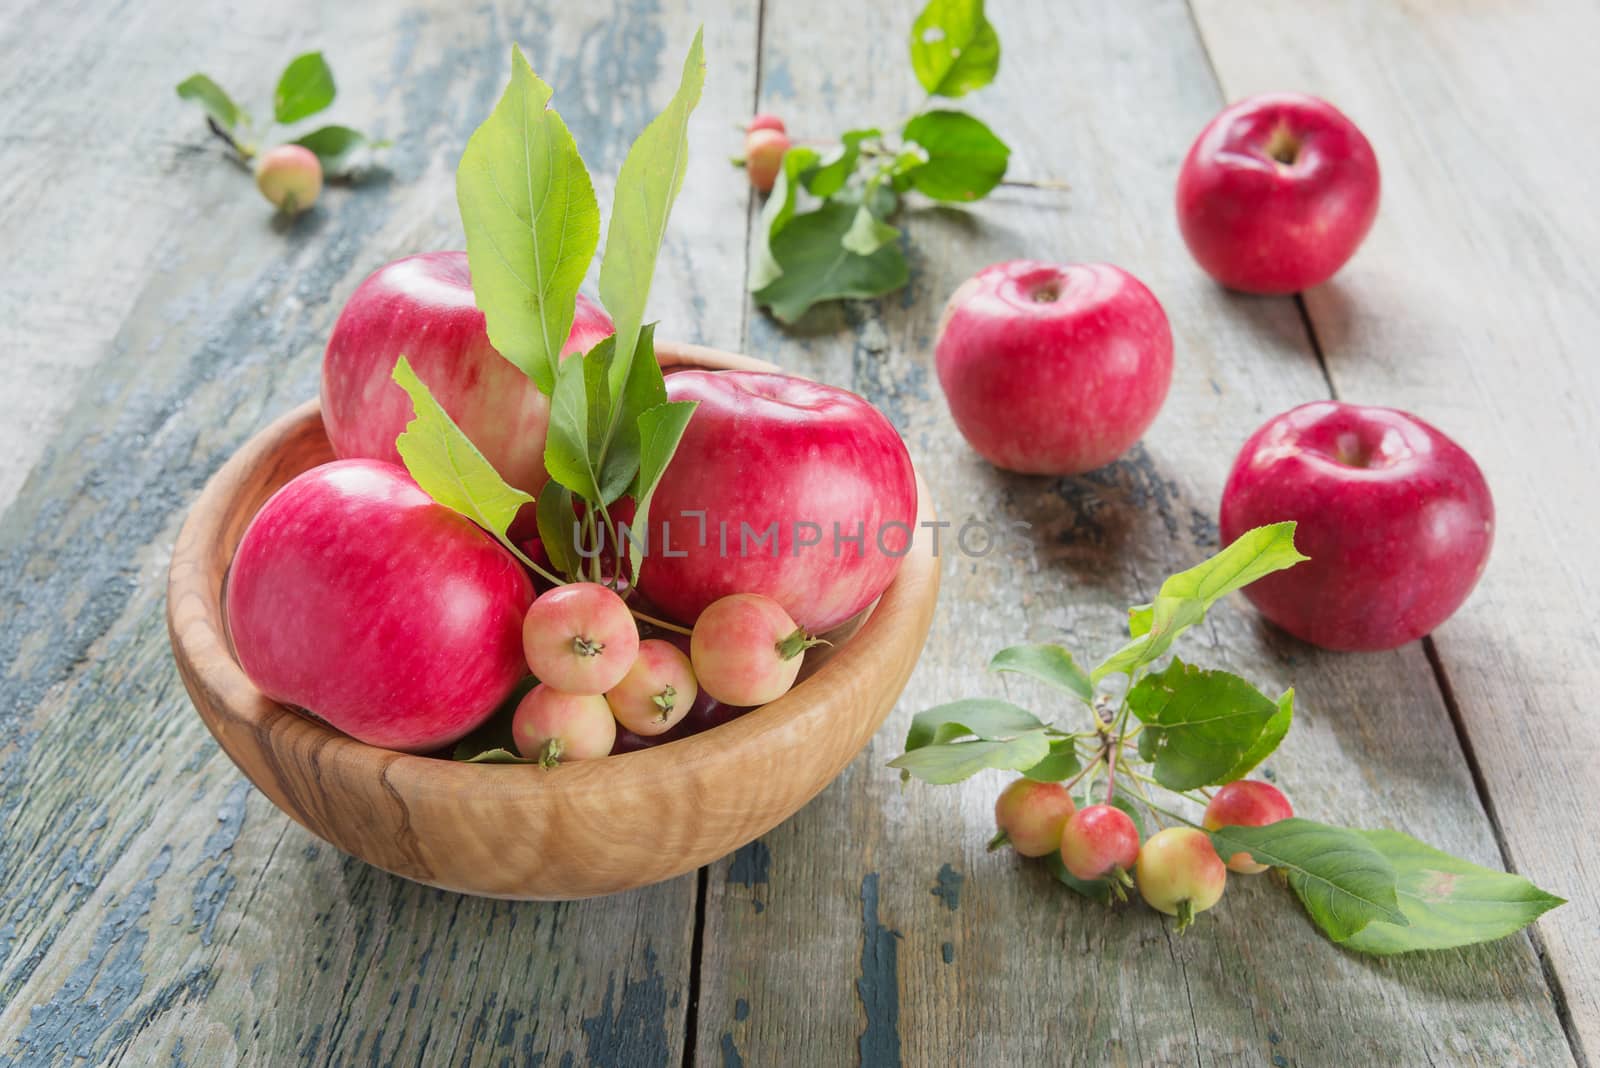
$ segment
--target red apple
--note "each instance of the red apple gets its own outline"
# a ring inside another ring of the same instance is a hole
[[[1380,176],[1375,152],[1361,131],[1332,105],[1308,95],[1281,93],[1251,97],[1224,110],[1200,133],[1180,169],[1176,209],[1184,239],[1200,266],[1225,287],[1252,293],[1281,294],[1296,292],[1325,282],[1355,253],[1374,220],[1379,204]]]
[[[960,286],[943,313],[936,350],[937,372],[958,428],[977,452],[996,466],[1023,473],[1077,474],[1109,464],[1135,443],[1157,415],[1171,383],[1173,344],[1171,331],[1160,303],[1142,283],[1123,270],[1106,264],[1060,265],[1029,261],[1012,261],[989,266]]]
[[[888,419],[863,398],[838,388],[778,373],[688,371],[666,376],[670,399],[699,402],[678,449],[655,491],[649,514],[648,551],[639,582],[640,593],[675,619],[692,623],[711,602],[734,593],[763,594],[778,602],[807,631],[817,634],[845,621],[872,602],[892,580],[917,522],[917,488],[907,449]]]
[[[229,573],[226,610],[233,646],[246,675],[271,699],[305,708],[357,740],[392,749],[421,752],[447,745],[483,723],[526,672],[522,646],[522,620],[534,598],[530,582],[515,559],[466,518],[432,501],[401,468],[371,459],[324,464],[296,477],[268,500],[244,533]]]
[[[500,356],[487,339],[484,314],[475,306],[466,252],[446,251],[409,256],[380,268],[359,286],[340,314],[324,356],[321,394],[323,422],[336,454],[342,458],[366,457],[401,463],[394,442],[414,414],[408,395],[390,379],[397,359],[404,354],[431,393],[510,484],[536,494],[548,478],[542,461],[549,411],[548,400],[521,370]],[[615,329],[601,308],[579,295],[573,325],[561,354],[586,351]]]
[[[1325,401],[1300,406],[1270,420],[1243,445],[1226,482],[1220,510],[1221,537],[1229,542],[1253,527],[1278,521],[1297,520],[1296,544],[1311,560],[1253,583],[1243,591],[1264,615],[1297,637],[1332,650],[1375,650],[1393,648],[1429,633],[1462,605],[1484,569],[1493,540],[1494,512],[1491,496],[1479,467],[1459,445],[1424,421],[1399,410]]]

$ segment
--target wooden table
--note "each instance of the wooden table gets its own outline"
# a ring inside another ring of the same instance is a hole
[[[921,207],[909,217],[914,277],[904,295],[820,312],[788,333],[754,310],[743,292],[755,202],[728,157],[742,116],[772,108],[805,137],[896,119],[921,101],[903,52],[915,0],[680,3],[351,4],[113,5],[100,0],[12,0],[0,25],[0,242],[7,264],[0,292],[0,614],[0,1064],[844,1064],[1587,1064],[1600,1054],[1600,904],[1596,904],[1600,736],[1591,706],[1600,678],[1600,570],[1595,567],[1600,217],[1594,210],[1600,9],[1568,0],[1541,2],[994,2],[1005,57],[998,83],[967,102],[1016,147],[1010,183],[971,212]],[[705,18],[710,74],[652,311],[668,335],[747,352],[860,391],[888,411],[924,463],[945,517],[996,516],[1033,524],[1032,550],[1019,558],[947,559],[942,607],[925,656],[888,727],[832,787],[788,824],[697,875],[611,899],[537,906],[470,899],[415,886],[337,854],[272,809],[223,757],[186,703],[161,621],[165,565],[179,521],[207,477],[245,437],[315,390],[321,349],[343,300],[372,268],[408,252],[461,245],[452,174],[463,143],[503,86],[513,39],[552,83],[607,202],[625,145],[666,97],[698,19]],[[1408,408],[1445,428],[1481,460],[1499,502],[1499,544],[1475,597],[1433,638],[1384,655],[1325,655],[1272,631],[1236,599],[1193,639],[1211,661],[1300,694],[1301,718],[1272,768],[1302,813],[1360,825],[1397,827],[1484,864],[1508,865],[1572,900],[1525,935],[1467,950],[1373,960],[1331,948],[1269,879],[1236,880],[1223,906],[1181,939],[1145,909],[1101,914],[1009,855],[984,853],[997,775],[956,790],[902,789],[886,767],[915,709],[997,685],[980,673],[989,651],[1024,638],[1101,651],[1121,634],[1120,608],[1216,547],[1216,500],[1229,459],[1251,428],[1286,406],[1329,395]],[[959,440],[933,377],[930,354],[941,301],[980,265],[1016,256],[1117,262],[1142,276],[1167,306],[1179,346],[1173,395],[1147,439],[1117,465],[1081,479],[1043,480],[997,474]],[[1369,132],[1384,166],[1384,209],[1363,251],[1335,281],[1297,300],[1233,297],[1203,278],[1182,247],[1171,210],[1177,164],[1193,136],[1225,99],[1285,87],[1332,98]],[[171,89],[196,68],[261,101],[282,61],[311,46],[327,50],[342,88],[334,116],[393,136],[388,179],[333,191],[299,224],[279,226]]]

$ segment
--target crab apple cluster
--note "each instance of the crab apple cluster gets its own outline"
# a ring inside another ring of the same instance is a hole
[[[770,192],[774,185],[785,154],[791,146],[782,118],[766,113],[758,113],[746,126],[746,134],[744,164],[751,185],[760,192]]]
[[[521,700],[513,715],[512,736],[520,756],[548,766],[645,748],[698,732],[783,695],[795,682],[805,650],[817,644],[775,600],[755,593],[725,596],[707,607],[688,636],[645,637],[623,597],[606,584],[578,582],[556,586],[535,599],[523,620],[523,646],[528,668],[540,683]]]
[[[1208,833],[1225,826],[1262,826],[1294,815],[1285,795],[1269,782],[1240,780],[1225,786],[1209,799],[1201,827],[1175,826],[1159,830],[1141,843],[1140,832],[1128,810],[1106,802],[1079,807],[1065,785],[1020,778],[1003,789],[995,804],[996,831],[990,850],[1009,843],[1021,856],[1036,858],[1058,854],[1063,869],[1077,881],[1103,884],[1118,900],[1126,899],[1128,888],[1136,887],[1147,905],[1178,920],[1179,931],[1188,927],[1196,915],[1213,907],[1223,895],[1228,871],[1252,875],[1268,869],[1241,851],[1225,861],[1218,854]]]

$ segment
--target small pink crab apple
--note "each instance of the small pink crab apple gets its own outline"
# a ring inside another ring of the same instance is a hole
[[[759,594],[740,593],[726,596],[712,603],[697,618],[690,642],[691,665],[700,687],[719,702],[736,706],[758,706],[775,700],[791,688],[799,672],[805,650],[820,643],[801,628],[776,600]]]
[[[756,113],[745,127],[747,133],[763,130],[774,130],[780,133],[786,133],[786,127],[784,121],[775,114],[767,113]]]
[[[605,694],[605,698],[617,722],[637,735],[651,737],[666,733],[684,719],[698,697],[698,686],[689,658],[673,643],[660,639],[648,639],[639,643],[636,659],[620,683]]]
[[[256,167],[256,182],[261,193],[273,204],[287,214],[292,215],[309,209],[317,200],[323,184],[323,171],[317,156],[302,145],[284,144],[269,150],[260,157]]]
[[[638,629],[621,596],[599,583],[574,583],[555,588],[537,598],[526,615],[523,628],[523,645],[530,670],[544,684],[568,694],[602,695],[620,683],[634,662],[639,646]]]
[[[1071,875],[1079,879],[1089,881],[1111,878],[1113,887],[1119,897],[1124,897],[1123,888],[1133,884],[1129,873],[1135,866],[1141,848],[1137,828],[1127,813],[1109,804],[1089,805],[1076,812],[1068,819],[1061,836],[1060,851],[1063,864]]]
[[[1292,817],[1293,809],[1286,797],[1274,786],[1263,781],[1240,780],[1223,786],[1209,802],[1201,824],[1208,830],[1213,831],[1225,826],[1259,827]],[[1266,871],[1268,866],[1254,861],[1248,853],[1241,851],[1228,858],[1227,867],[1236,873],[1255,874]]]
[[[1195,915],[1212,907],[1221,898],[1226,882],[1227,870],[1204,831],[1191,827],[1174,827],[1161,830],[1147,840],[1139,852],[1136,865],[1137,886],[1144,900],[1158,911],[1177,918],[1180,933],[1191,924]]]
[[[762,128],[751,130],[746,139],[745,156],[747,173],[752,186],[762,192],[770,192],[773,188],[785,154],[790,146],[790,140],[781,129]]]
[[[999,831],[988,845],[991,850],[1008,843],[1021,855],[1029,857],[1044,856],[1060,848],[1064,828],[1075,810],[1075,805],[1068,791],[1060,783],[1047,783],[1021,778],[1010,784],[998,797],[995,806],[995,821]]]
[[[547,684],[539,684],[524,697],[514,713],[512,727],[514,741],[520,755],[548,767],[561,763],[607,756],[611,751],[616,737],[616,724],[605,698],[597,695],[574,695],[555,690]]]

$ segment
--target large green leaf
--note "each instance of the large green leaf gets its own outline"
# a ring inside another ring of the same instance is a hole
[[[602,394],[599,398],[599,410],[594,410],[592,391],[597,381],[603,382],[605,366],[614,347],[614,337],[608,337],[587,354],[575,354],[562,361],[552,395],[545,449],[545,468],[555,481],[587,500],[596,501],[601,498],[600,478],[591,438],[595,426],[603,423],[609,408],[609,398]]]
[[[1259,827],[1224,827],[1209,833],[1218,854],[1226,858],[1245,851],[1257,862],[1284,869],[1292,886],[1313,920],[1335,941],[1346,941],[1373,922],[1404,926],[1409,922],[1397,899],[1397,869],[1362,833],[1295,817]]]
[[[634,142],[619,172],[599,279],[600,298],[616,324],[618,358],[611,370],[613,392],[620,392],[628,377],[658,257],[673,203],[683,183],[688,158],[687,123],[701,96],[705,77],[702,31],[697,31],[685,60],[678,89],[665,110],[652,121]]]
[[[227,131],[231,132],[242,122],[248,122],[248,116],[217,83],[204,74],[196,73],[187,78],[176,87],[177,94],[181,99],[199,104],[211,118]]]
[[[274,96],[274,116],[276,122],[286,125],[299,121],[328,107],[335,99],[336,89],[331,71],[320,52],[308,52],[293,59],[281,74]]]
[[[1042,782],[1060,782],[1071,777],[1081,770],[1082,764],[1076,750],[1075,740],[1069,736],[1051,739],[1049,746],[1049,755],[1038,763],[1022,770],[1025,777]]]
[[[339,125],[327,125],[319,128],[294,140],[294,143],[307,148],[317,156],[325,174],[332,176],[338,176],[349,172],[352,163],[364,149],[386,148],[389,142],[381,140],[373,140],[363,133],[350,127]]]
[[[1294,690],[1291,688],[1281,695],[1275,705],[1277,710],[1267,722],[1244,756],[1229,770],[1224,781],[1233,781],[1242,778],[1262,763],[1281,743],[1291,726],[1294,712]]]
[[[533,73],[521,51],[513,46],[511,81],[495,109],[469,140],[457,170],[456,186],[476,304],[485,313],[488,336],[495,349],[526,373],[547,395],[555,389],[558,360],[574,319],[576,296],[599,239],[599,213],[589,176],[565,122],[548,106],[553,90]]]
[[[1133,639],[1094,669],[1090,677],[1097,682],[1116,671],[1131,674],[1161,658],[1185,629],[1203,621],[1209,608],[1224,596],[1264,576],[1306,560],[1294,547],[1294,522],[1284,522],[1251,529],[1213,557],[1192,568],[1172,576],[1164,582],[1153,604],[1130,611],[1130,629]]]
[[[392,377],[411,397],[415,415],[395,444],[410,475],[432,499],[472,520],[504,541],[509,527],[521,508],[535,499],[507,483],[433,397],[426,384],[419,379],[404,356],[399,357]]]
[[[963,112],[936,110],[923,113],[910,120],[902,131],[905,139],[921,147],[926,152],[926,161],[908,171],[912,186],[927,196],[943,201],[970,202],[986,196],[1003,178],[1008,166],[1010,148],[981,121]]]
[[[1069,650],[1059,645],[1051,644],[1031,644],[1009,647],[995,654],[988,666],[990,671],[1019,673],[1039,680],[1076,697],[1082,702],[1093,704],[1094,692],[1087,674],[1076,662]]]
[[[985,18],[983,0],[931,0],[913,23],[910,39],[910,53],[915,74],[925,90],[931,94],[949,97],[958,97],[989,84],[997,74],[1000,58],[1000,42],[992,26]]]
[[[830,200],[817,210],[793,216],[770,241],[770,253],[782,272],[777,278],[753,292],[756,302],[770,309],[780,321],[791,324],[815,304],[830,299],[875,297],[902,287],[909,278],[909,268],[898,244],[885,244],[867,257],[851,251],[843,243],[855,223],[857,206],[838,200]]]
[[[983,770],[996,769],[1023,771],[1037,765],[1050,756],[1050,741],[1045,729],[1036,729],[1002,740],[977,740],[935,744],[912,750],[890,762],[890,766],[900,769],[903,777],[913,776],[931,784],[942,785],[962,781]]]
[[[668,467],[697,405],[691,401],[669,401],[647,409],[637,417],[640,445],[638,469],[632,491],[636,506],[629,544],[630,569],[633,582],[637,585],[650,535],[649,517],[654,490]]]
[[[1419,950],[1445,949],[1497,939],[1516,932],[1565,900],[1542,890],[1523,877],[1482,867],[1445,853],[1400,832],[1389,830],[1356,831],[1394,866],[1398,879],[1398,904],[1407,921],[1404,926],[1374,921],[1343,940],[1342,944],[1355,951],[1383,955]]]
[[[814,167],[802,170],[805,188],[815,196],[826,198],[841,192],[859,162],[862,143],[882,137],[881,131],[875,128],[848,130],[840,136],[840,145]]]
[[[1046,725],[1024,709],[1002,699],[973,698],[947,703],[916,713],[904,741],[908,751],[969,736],[992,740],[1012,737],[1024,732],[1042,728]]]
[[[751,264],[748,289],[755,292],[772,283],[783,273],[783,268],[772,255],[771,242],[795,214],[803,175],[818,162],[819,156],[813,149],[797,146],[789,149],[785,154],[773,188],[763,207],[756,226],[758,240]]]
[[[1255,766],[1246,759],[1269,731],[1278,729],[1279,706],[1245,680],[1226,671],[1201,669],[1175,658],[1165,671],[1144,677],[1127,693],[1128,706],[1144,726],[1139,738],[1139,756],[1154,763],[1154,777],[1170,790],[1181,791],[1233,781],[1235,768]]]

